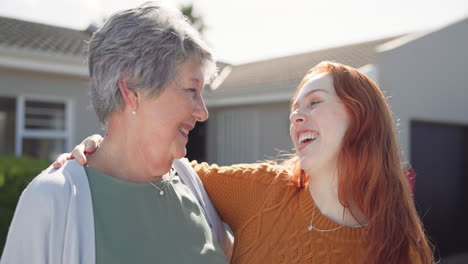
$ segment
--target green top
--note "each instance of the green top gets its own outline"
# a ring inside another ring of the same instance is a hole
[[[95,231],[96,253],[96,264],[110,263],[114,264],[119,263],[141,264],[146,263],[227,263],[222,250],[214,238],[208,223],[196,198],[180,179],[177,174],[166,182],[153,183],[165,192],[160,196],[160,191],[148,183],[135,183],[122,180],[109,176],[89,166],[84,166],[89,181],[92,197]]]

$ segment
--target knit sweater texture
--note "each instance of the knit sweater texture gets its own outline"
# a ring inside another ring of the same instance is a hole
[[[343,227],[331,232],[308,231],[314,207],[314,203],[307,188],[296,188],[287,173],[278,166],[269,164],[242,164],[226,167],[220,167],[203,163],[192,162],[192,165],[199,175],[213,203],[223,219],[233,230],[235,237],[234,251],[231,263],[241,264],[272,263],[304,263],[337,264],[352,264],[359,263],[365,249],[365,243],[363,237],[364,227]],[[340,227],[323,215],[319,210],[315,209],[313,226],[319,229],[326,230]]]

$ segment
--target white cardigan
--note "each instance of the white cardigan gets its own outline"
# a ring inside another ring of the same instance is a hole
[[[74,264],[95,264],[95,241],[93,207],[89,185],[84,168],[74,160],[69,160],[59,170],[47,169],[35,178],[23,192],[18,203],[10,228],[0,264],[28,264],[32,263],[45,264],[57,264],[61,263]],[[202,199],[201,205],[206,208],[207,203],[209,208],[204,210],[209,221],[214,228],[215,237],[227,239],[225,235],[225,230],[207,196],[199,179],[187,161],[175,161],[174,166],[185,183],[194,193],[198,200]],[[227,251],[226,246],[230,246],[230,242],[219,241],[220,245]],[[188,173],[190,178],[181,171],[181,166],[185,166],[185,170],[194,174]],[[195,184],[196,190],[189,186]]]
[[[84,168],[74,160],[66,162],[59,170],[47,169],[34,179],[23,192],[18,203],[10,228],[0,264],[27,264],[31,263],[46,264],[54,264],[65,263],[74,264],[87,263],[91,264],[95,263],[95,242],[93,210],[89,185]]]

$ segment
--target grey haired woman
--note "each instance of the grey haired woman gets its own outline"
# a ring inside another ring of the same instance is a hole
[[[92,103],[100,121],[107,131],[106,140],[88,161],[88,165],[83,167],[75,161],[70,161],[58,170],[49,169],[40,174],[25,190],[20,199],[9,233],[1,264],[18,263],[227,263],[222,248],[214,237],[203,210],[194,195],[172,167],[173,161],[186,155],[187,134],[197,122],[204,122],[209,117],[201,95],[205,81],[215,74],[214,60],[210,51],[202,41],[197,33],[177,10],[165,7],[158,2],[114,14],[92,37],[88,51]]]

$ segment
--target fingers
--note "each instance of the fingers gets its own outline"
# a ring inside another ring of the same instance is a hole
[[[53,162],[52,166],[54,169],[58,169],[59,168],[69,159],[70,159],[70,153],[63,153]]]
[[[85,139],[85,140],[81,143],[85,145],[84,152],[85,153],[93,153],[98,148],[100,144],[103,140],[102,136],[97,134],[95,134],[91,136]]]
[[[85,153],[92,153],[96,151],[100,144],[103,140],[103,137],[97,134],[93,134],[95,135],[90,136],[74,148],[71,153],[63,153],[54,161],[50,167],[52,167],[55,169],[62,167],[65,162],[70,159],[75,159],[82,165],[86,165],[87,161]]]
[[[85,146],[82,141],[82,143],[76,146],[75,147],[71,153],[70,158],[75,158],[81,165],[85,165],[86,164],[85,147]]]
[[[85,140],[75,147],[68,158],[69,159],[76,159],[81,165],[85,165],[87,163],[87,159],[85,154],[95,152],[99,145],[103,140],[102,136],[98,135],[99,134],[94,134],[94,135],[87,137]]]

